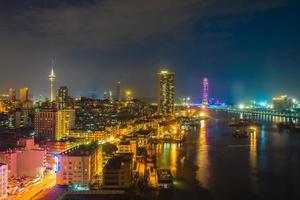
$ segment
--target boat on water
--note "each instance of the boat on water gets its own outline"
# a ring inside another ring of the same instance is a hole
[[[247,126],[249,123],[249,121],[244,119],[240,119],[232,118],[228,123],[229,126],[232,127],[236,127]]]
[[[249,136],[249,132],[247,130],[237,129],[236,129],[233,134],[234,137],[239,138],[248,138]]]
[[[161,189],[172,189],[173,187],[173,177],[171,173],[170,169],[157,169],[157,176],[158,188]]]

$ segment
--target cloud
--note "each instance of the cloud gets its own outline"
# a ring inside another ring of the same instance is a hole
[[[14,37],[24,39],[23,44],[31,45],[40,44],[44,46],[52,46],[59,49],[93,48],[100,49],[108,49],[130,45],[136,45],[141,44],[151,38],[177,30],[185,26],[190,25],[197,20],[206,20],[213,17],[222,17],[228,15],[235,15],[243,13],[265,10],[281,4],[281,1],[267,0],[229,0],[225,1],[221,0],[101,0],[95,2],[78,5],[60,4],[50,8],[40,7],[29,7],[25,9],[18,10],[12,14],[8,13],[0,22],[2,26],[2,31],[1,38],[5,40]]]
[[[1,89],[12,87],[28,86],[35,94],[48,93],[48,79],[49,67],[53,57],[57,57],[57,85],[66,85],[72,87],[74,92],[112,88],[113,81],[121,79],[139,87],[139,91],[155,96],[155,84],[151,84],[155,78],[156,68],[157,63],[164,61],[175,67],[176,58],[189,48],[173,47],[180,43],[198,47],[186,61],[195,58],[206,61],[217,62],[215,58],[217,49],[228,52],[224,47],[231,33],[223,29],[214,31],[206,24],[213,19],[240,19],[241,15],[256,12],[261,12],[282,5],[283,1],[269,0],[90,0],[86,1],[52,0],[10,0],[8,1],[0,1],[0,66],[1,70],[0,81]],[[191,34],[196,26],[202,30]],[[226,54],[220,53],[218,58]],[[153,45],[152,49],[147,47]],[[173,56],[174,48],[176,52]]]

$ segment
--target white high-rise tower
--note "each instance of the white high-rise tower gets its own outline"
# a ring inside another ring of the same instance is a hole
[[[54,83],[56,78],[53,67],[53,63],[52,66],[51,72],[49,76],[50,84],[50,100],[52,103],[55,99],[55,92]]]

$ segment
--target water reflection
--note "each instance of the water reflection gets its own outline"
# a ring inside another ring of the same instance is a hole
[[[207,139],[207,135],[206,122],[203,120],[202,119],[199,134],[199,142],[197,146],[196,165],[198,168],[197,172],[196,173],[196,178],[204,188],[209,188],[209,180],[210,174],[209,167],[209,157],[208,152],[209,148]]]
[[[170,168],[173,175],[176,175],[177,173],[177,160],[178,156],[179,144],[173,143],[163,143],[157,145],[157,152],[159,156],[158,162],[157,164],[159,168]]]
[[[254,130],[250,135],[250,163],[251,171],[253,174],[257,173],[257,130]],[[256,176],[252,175],[251,178],[251,184],[252,188],[256,193],[258,190],[257,180]]]

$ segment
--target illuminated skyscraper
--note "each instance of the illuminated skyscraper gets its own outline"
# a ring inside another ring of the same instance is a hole
[[[158,74],[158,112],[161,114],[165,115],[169,115],[174,113],[175,95],[175,74],[171,72],[165,71],[160,71]]]
[[[68,107],[69,96],[68,93],[68,88],[65,86],[61,86],[58,90],[58,108],[61,109],[66,109],[64,108]]]
[[[207,92],[209,92],[208,87],[208,80],[209,79],[205,78],[203,80],[203,93],[202,104],[203,106],[207,106],[208,104],[208,97],[209,93]]]
[[[52,66],[51,72],[49,76],[50,84],[50,100],[52,103],[55,99],[55,93],[54,84],[56,77],[54,72],[53,65]]]
[[[113,100],[112,95],[112,91],[108,91],[104,92],[103,98],[105,99],[103,100],[107,100],[112,101]]]
[[[56,122],[55,139],[58,140],[69,135],[69,131],[74,128],[75,122],[75,110],[70,109],[67,109],[63,110],[59,110],[57,111]]]
[[[16,99],[16,90],[13,88],[9,88],[8,93],[8,97],[10,101],[15,101]]]
[[[116,101],[120,101],[121,99],[121,83],[119,80],[116,85],[115,95],[115,99]]]
[[[24,88],[20,88],[19,92],[20,96],[19,98],[21,102],[24,102],[29,101],[29,89],[25,87]]]

